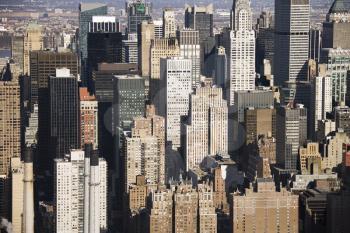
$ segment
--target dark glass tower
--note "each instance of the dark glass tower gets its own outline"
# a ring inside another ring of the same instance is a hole
[[[42,171],[46,170],[51,161],[48,156],[50,143],[50,105],[49,84],[50,76],[55,76],[56,72],[56,69],[63,68],[67,68],[73,76],[77,77],[78,73],[78,58],[76,54],[68,52],[61,53],[49,51],[34,51],[30,53],[31,92],[30,90],[31,98],[31,104],[38,104],[39,110],[38,115],[39,119],[38,134],[38,145],[39,155],[38,164]]]
[[[98,70],[98,63],[122,63],[122,43],[123,37],[121,33],[117,32],[112,33],[108,32],[109,33],[103,32],[97,32],[95,33],[89,33],[88,36],[88,78],[87,83],[90,91],[94,92],[93,82],[91,81],[92,72]]]
[[[57,69],[56,76],[51,76],[49,84],[50,96],[50,148],[52,152],[51,154],[56,158],[61,158],[72,149],[80,149],[79,128],[79,94],[77,78],[70,74],[69,69]]]
[[[213,35],[213,5],[211,4],[205,7],[191,6],[186,5],[185,16],[185,27],[187,28],[191,28],[195,30],[199,31],[199,36],[200,42],[203,42],[206,38],[214,36]]]
[[[128,33],[137,33],[137,28],[139,24],[143,21],[147,21],[151,19],[152,7],[151,3],[143,0],[129,0],[126,4],[126,11],[128,15]]]

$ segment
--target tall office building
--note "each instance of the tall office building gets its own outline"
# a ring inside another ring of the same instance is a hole
[[[346,98],[347,84],[347,73],[350,68],[350,49],[346,49],[338,48],[334,49],[322,49],[321,54],[321,62],[326,64],[326,68],[332,80],[332,98],[334,102],[340,104],[341,102],[345,102]]]
[[[179,33],[178,37],[180,46],[180,56],[186,59],[191,59],[192,61],[192,85],[194,88],[199,85],[200,81],[201,69],[200,65],[201,63],[201,48],[199,40],[199,31],[198,31],[191,29],[183,29],[178,32]]]
[[[137,34],[128,34],[128,38],[127,39],[122,41],[122,62],[125,63],[131,63],[138,64],[138,47]]]
[[[211,4],[207,6],[190,6],[186,4],[185,7],[185,28],[190,28],[195,30],[199,32],[199,38],[201,44],[206,38],[214,36],[213,29],[213,4]]]
[[[100,152],[104,155],[111,169],[109,170],[115,169],[110,165],[113,164],[112,160],[115,156],[112,156],[113,152],[113,136],[115,135],[114,122],[113,123],[114,115],[112,109],[115,92],[114,91],[115,75],[137,74],[137,64],[115,63],[101,63],[98,67],[98,71],[93,71],[93,77],[95,88],[95,95],[98,102],[98,134],[99,148]]]
[[[334,117],[336,128],[337,130],[342,129],[350,138],[350,108],[347,106],[341,105],[334,108]]]
[[[2,110],[0,113],[0,173],[1,180],[0,183],[0,216],[4,216],[5,218],[9,218],[10,212],[9,213],[10,201],[10,188],[9,184],[10,166],[11,158],[21,156],[21,125],[20,102],[20,89],[19,85],[15,82],[8,82],[0,81],[0,107]]]
[[[298,196],[290,193],[283,187],[280,193],[275,191],[275,183],[270,179],[258,179],[255,192],[250,189],[246,189],[245,195],[232,195],[232,211],[233,231],[234,233],[253,232],[268,232],[295,233],[299,232],[298,225],[298,210],[299,212]]]
[[[23,62],[23,73],[26,74],[30,75],[30,52],[32,51],[39,50],[43,50],[43,43],[42,30],[41,26],[40,26],[36,24],[29,24],[27,27],[26,32],[24,36],[24,40],[23,47],[24,45]]]
[[[88,228],[90,232],[99,232],[107,229],[106,215],[107,211],[107,185],[106,181],[107,177],[107,165],[104,159],[99,158],[95,151],[91,155],[86,152],[79,150],[72,150],[64,158],[54,159],[54,204],[55,232],[84,232]],[[86,177],[87,171],[91,171]]]
[[[78,73],[78,58],[76,54],[69,52],[38,51],[31,51],[30,54],[30,60],[31,92],[31,105],[35,104],[39,104],[39,111],[41,116],[42,111],[47,111],[47,106],[45,101],[48,97],[48,90],[49,76],[55,75],[56,69],[59,68],[68,68],[73,75],[77,77]],[[47,113],[44,114],[47,115]]]
[[[151,52],[150,52],[152,40],[154,40],[155,37],[154,26],[153,22],[148,21],[143,21],[142,23],[138,25],[138,33],[137,31],[138,39],[137,37],[138,45],[138,64],[140,72],[142,77],[149,77],[151,73],[150,68]]]
[[[163,58],[179,56],[180,54],[179,44],[177,40],[178,39],[172,38],[167,39],[163,38],[157,38],[152,41],[151,50],[151,60],[150,68],[151,66],[150,75],[151,79],[159,79],[160,77],[160,59]]]
[[[312,81],[311,106],[310,111],[311,119],[313,123],[313,129],[311,130],[313,134],[318,131],[318,121],[326,119],[326,114],[332,112],[332,86],[331,77],[326,75],[325,76],[321,76],[315,77]]]
[[[298,152],[299,146],[303,145],[306,141],[307,137],[307,110],[301,105],[294,107],[285,106],[277,109],[276,126],[277,130],[276,135],[276,154],[277,164],[283,169],[289,171],[297,171]]]
[[[261,136],[270,137],[276,137],[276,110],[272,108],[249,108],[245,110],[244,122],[246,134],[246,145],[252,144],[258,141]]]
[[[49,87],[50,96],[49,94],[50,108],[50,142],[51,158],[61,158],[72,149],[80,148],[79,102],[79,94],[77,78],[71,74],[69,69],[63,68],[61,69],[56,69],[56,76],[50,76]]]
[[[222,88],[224,92],[224,96],[226,96],[225,94],[227,82],[227,60],[226,51],[224,47],[223,46],[219,46],[217,50],[215,66],[214,77],[214,84],[217,86]]]
[[[81,142],[80,144],[82,148],[85,144],[89,144],[93,145],[93,149],[98,149],[98,103],[95,96],[89,94],[87,88],[81,87],[79,88],[80,112],[80,138]]]
[[[337,48],[339,47],[345,49],[350,49],[350,44],[348,40],[344,39],[350,37],[350,3],[346,0],[334,0],[334,1],[329,10],[326,17],[326,21],[323,24],[323,36],[322,40],[323,48]]]
[[[137,75],[115,75],[114,89],[115,93],[114,95],[113,106],[114,104],[113,110],[115,114],[115,127],[120,128],[124,130],[130,130],[134,119],[136,117],[144,116],[145,110],[145,93],[144,89],[145,87],[145,83],[143,78]]]
[[[163,31],[163,20],[161,19],[157,19],[159,20],[153,20],[154,28],[154,32],[155,38],[164,38],[163,35],[164,34]]]
[[[79,20],[78,45],[79,51],[78,55],[80,59],[80,64],[81,70],[80,72],[82,81],[84,85],[87,85],[87,70],[88,64],[87,66],[88,48],[88,36],[89,30],[95,30],[94,24],[90,25],[93,19],[93,16],[107,16],[107,5],[100,3],[79,3]],[[99,30],[98,26],[96,30]],[[102,26],[102,23],[99,25]]]
[[[79,72],[78,69],[78,58],[76,54],[67,52],[37,51],[32,51],[30,55],[31,83],[31,102],[32,108],[36,103],[38,107],[38,138],[39,164],[37,164],[45,170],[49,167],[48,165],[52,163],[49,155],[50,141],[50,105],[49,84],[50,76],[54,76],[56,73],[56,69],[61,68],[68,68],[71,74],[77,77]]]
[[[142,23],[142,21],[147,21],[153,18],[151,17],[152,9],[152,5],[151,3],[144,0],[130,0],[126,2],[126,12],[128,16],[128,28],[127,32],[130,33],[136,33],[138,25]]]
[[[278,85],[284,85],[285,81],[289,81],[293,82],[298,81],[303,81],[307,80],[307,68],[309,41],[310,7],[309,0],[287,0],[289,1],[275,0],[275,42],[274,67],[275,83]]]
[[[150,72],[150,84],[149,97],[152,102],[153,100],[153,103],[157,103],[157,96],[159,99],[160,85],[160,62],[161,58],[174,57],[176,57],[180,55],[180,50],[178,42],[176,38],[157,38],[152,41],[151,49]]]
[[[274,61],[274,27],[273,16],[271,12],[267,11],[263,11],[258,19],[258,21],[256,26],[257,30],[256,51],[256,71],[261,73],[261,69],[264,64],[264,59],[269,60],[273,67]]]
[[[196,89],[195,94],[190,94],[190,103],[188,117],[187,121],[183,125],[182,134],[184,138],[184,145],[182,145],[184,153],[184,157],[186,160],[186,170],[199,168],[204,158],[209,155],[224,154],[228,154],[228,140],[227,136],[228,114],[227,103],[222,96],[222,89],[220,88],[203,87]]]
[[[163,36],[164,38],[168,38],[175,37],[176,35],[176,28],[177,30],[176,23],[175,14],[174,10],[169,8],[165,8],[163,11]]]
[[[82,60],[87,58],[88,53],[87,52],[87,38],[89,30],[89,25],[92,21],[93,16],[103,16],[107,15],[107,5],[99,3],[80,3],[79,6],[79,49],[80,53],[79,55]]]
[[[322,30],[318,28],[312,28],[310,29],[309,42],[309,59],[311,59],[317,62],[320,62],[321,53],[322,45]]]
[[[131,131],[133,121],[135,117],[139,117],[144,116],[145,112],[145,80],[141,77],[137,75],[116,75],[114,82],[114,93],[112,109],[112,127],[111,132],[113,132],[114,142],[113,160],[112,163],[114,164],[109,166],[117,172],[117,178],[121,173],[121,166],[120,168],[122,151],[124,151],[123,144],[123,131]]]
[[[90,92],[94,92],[94,88],[92,78],[91,79],[92,72],[98,69],[98,63],[106,62],[107,63],[122,63],[122,42],[123,38],[122,33],[118,32],[89,32],[87,38],[87,66],[85,70],[86,72],[85,84],[86,84]]]
[[[23,74],[24,70],[24,36],[19,34],[16,34],[12,36],[11,45],[11,56],[14,61],[19,64],[20,69]]]
[[[20,142],[21,134],[21,126],[20,103],[20,88],[17,82],[8,82],[0,81],[0,107],[2,110],[0,113],[0,145],[2,145],[0,148],[0,174],[8,176],[9,175],[10,161],[11,157],[21,157],[21,140]]]
[[[252,11],[250,7],[250,1],[238,1],[234,3],[231,13],[232,20],[231,24],[232,31],[227,32],[229,37],[226,49],[228,63],[227,67],[228,73],[229,90],[227,92],[227,99],[229,100],[229,104],[232,105],[235,103],[234,96],[234,92],[241,90],[246,91],[255,89],[255,33],[252,28]]]
[[[180,146],[181,116],[185,116],[188,114],[189,106],[189,98],[192,88],[192,72],[191,74],[192,64],[191,60],[177,57],[171,58],[161,59],[160,64],[161,71],[160,82],[160,92],[158,106],[158,110],[161,116],[163,116],[166,120],[166,141],[172,142],[172,148],[176,150]]]

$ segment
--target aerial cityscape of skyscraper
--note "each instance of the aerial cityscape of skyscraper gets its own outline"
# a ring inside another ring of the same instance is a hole
[[[198,1],[122,0],[46,1],[2,0],[0,4],[0,233],[348,233],[350,229],[350,149],[350,0],[252,0]]]

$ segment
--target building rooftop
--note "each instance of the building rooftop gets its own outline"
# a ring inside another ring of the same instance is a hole
[[[328,13],[330,14],[333,13],[345,13],[349,12],[350,14],[350,0],[335,0],[332,5]]]

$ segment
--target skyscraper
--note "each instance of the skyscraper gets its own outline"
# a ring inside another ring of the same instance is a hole
[[[32,51],[39,50],[43,50],[43,43],[42,30],[41,26],[40,26],[36,24],[29,24],[27,27],[26,32],[24,36],[24,40],[23,47],[24,45],[23,64],[23,73],[26,74],[30,75],[30,52]]]
[[[199,32],[199,38],[201,44],[207,37],[212,37],[213,35],[213,4],[211,4],[207,6],[190,6],[186,4],[185,7],[185,28],[190,28],[195,30]]]
[[[65,154],[70,151],[68,150],[80,148],[80,136],[79,113],[79,94],[77,78],[71,74],[69,69],[64,68],[56,70],[56,76],[50,76],[49,86],[50,94],[50,132],[51,158],[63,158]]]
[[[306,142],[307,136],[306,129],[307,131],[307,110],[302,106],[296,106],[295,108],[286,106],[277,109],[276,126],[277,130],[276,135],[276,154],[277,164],[283,169],[290,171],[297,171],[298,152],[299,146]]]
[[[164,58],[178,56],[180,55],[179,44],[177,40],[178,39],[172,38],[168,39],[162,38],[152,40],[151,51],[151,62],[150,66],[151,68],[150,75],[151,79],[159,79],[160,77],[160,58]]]
[[[217,50],[215,67],[214,76],[214,84],[222,88],[224,92],[224,97],[225,95],[226,88],[227,82],[227,58],[225,49],[223,46],[219,46]]]
[[[149,96],[150,100],[154,103],[155,103],[159,100],[155,99],[160,96],[158,96],[160,89],[160,62],[161,58],[174,57],[179,56],[180,54],[180,50],[178,42],[176,38],[157,38],[152,41],[151,49],[150,72],[150,85]]]
[[[79,6],[79,50],[78,48],[80,61],[81,70],[80,74],[84,85],[87,85],[86,75],[87,75],[86,70],[87,66],[88,48],[88,36],[89,30],[94,30],[94,25],[91,25],[92,20],[94,15],[95,16],[106,16],[107,14],[107,5],[100,3],[80,3]]]
[[[312,28],[310,29],[309,48],[309,58],[314,60],[317,62],[319,62],[320,61],[322,45],[322,30],[318,28]]]
[[[123,38],[122,33],[118,32],[106,32],[100,31],[102,32],[89,32],[87,38],[87,60],[86,77],[85,81],[88,88],[90,92],[94,92],[93,82],[91,76],[93,71],[98,70],[98,63],[106,62],[107,63],[122,63],[122,42]]]
[[[10,218],[9,206],[10,208],[10,187],[9,183],[10,167],[11,158],[17,157],[21,157],[21,130],[20,97],[20,88],[18,83],[10,81],[11,82],[0,81],[0,109],[2,110],[0,113],[0,175],[0,216],[4,216],[6,218]]]
[[[310,6],[309,0],[289,0],[285,1],[279,0],[275,0],[275,50],[274,67],[275,83],[278,85],[284,85],[286,80],[292,82],[299,81],[303,81],[307,80],[307,67],[309,42]]]
[[[332,80],[332,100],[336,103],[340,104],[341,102],[345,102],[346,98],[347,84],[347,72],[350,68],[350,49],[344,49],[340,48],[332,49],[333,48],[327,49],[326,48],[321,50],[321,63],[326,64],[326,68],[328,72],[328,75],[330,75]]]
[[[231,26],[232,30],[227,32],[226,49],[228,63],[227,67],[228,73],[229,90],[227,92],[227,99],[229,100],[229,104],[232,105],[235,103],[234,96],[234,92],[239,90],[246,91],[255,89],[255,33],[252,28],[252,12],[250,6],[250,1],[235,1],[231,13],[232,24]]]
[[[144,116],[145,110],[145,93],[144,89],[145,87],[145,83],[143,78],[137,75],[115,75],[114,90],[115,91],[113,104],[114,104],[113,110],[115,114],[115,127],[120,128],[124,130],[130,130],[132,125],[133,119],[136,117]]]
[[[259,17],[257,25],[256,24],[257,29],[256,52],[256,71],[261,73],[261,69],[264,64],[264,59],[269,60],[270,63],[273,67],[274,61],[274,27],[273,16],[271,12],[267,11],[263,11]]]
[[[199,40],[199,31],[198,31],[191,29],[183,29],[178,32],[179,33],[180,55],[182,57],[186,59],[191,59],[192,61],[192,85],[194,88],[199,85],[200,81],[200,77],[201,67],[200,68],[201,60],[201,48]]]
[[[137,35],[136,33],[134,34],[128,34],[128,38],[122,41],[122,62],[125,63],[131,63],[138,64],[138,46]]]
[[[318,121],[327,119],[326,114],[332,112],[332,97],[331,99],[332,93],[332,86],[331,77],[327,75],[323,76],[321,76],[315,77],[312,81],[311,107],[310,109],[311,113],[310,113],[313,123],[313,128],[312,133],[315,133],[318,129]]]
[[[163,20],[159,19],[157,20],[153,20],[154,26],[154,30],[155,38],[164,38],[163,35],[164,35],[163,28],[164,30],[163,25]]]
[[[138,64],[140,72],[142,77],[146,77],[150,76],[150,66],[151,54],[150,50],[152,41],[155,37],[154,26],[153,22],[148,21],[143,21],[142,23],[138,25],[138,33],[137,31],[138,39],[137,37],[138,45]]]
[[[160,64],[161,71],[160,74],[160,89],[158,106],[158,110],[161,116],[163,116],[166,120],[166,142],[172,142],[172,148],[176,150],[180,146],[181,116],[185,116],[188,114],[189,106],[189,96],[191,92],[192,82],[192,63],[190,59],[185,59],[177,57],[171,58],[161,59]]]
[[[121,174],[120,166],[121,162],[121,155],[123,150],[123,131],[131,131],[133,121],[135,117],[139,117],[144,116],[145,112],[145,80],[141,77],[137,75],[116,75],[114,78],[114,93],[112,111],[112,129],[114,140],[114,144],[113,159],[111,169],[115,169],[118,178]]]
[[[246,144],[249,145],[249,144],[257,142],[258,139],[263,135],[266,137],[276,137],[276,110],[272,108],[259,108],[255,109],[253,108],[249,108],[245,110],[244,122],[246,134]]]
[[[334,0],[334,1],[329,10],[326,17],[326,21],[323,24],[323,35],[322,42],[323,48],[337,48],[339,47],[345,49],[350,49],[350,44],[348,40],[344,39],[350,37],[350,6],[349,1],[345,0]]]
[[[38,51],[31,51],[30,54],[30,61],[31,91],[31,105],[35,104],[39,104],[39,111],[41,116],[42,111],[47,111],[47,106],[45,101],[48,97],[48,90],[49,76],[55,75],[56,69],[59,68],[68,68],[73,75],[77,76],[79,72],[78,69],[78,58],[76,54],[69,52]],[[47,112],[44,113],[47,115]]]
[[[0,107],[2,110],[0,113],[0,145],[2,145],[0,148],[0,175],[4,175],[9,176],[10,166],[10,159],[13,157],[21,157],[21,140],[20,142],[21,134],[21,126],[20,103],[20,88],[17,82],[8,82],[0,81]]]
[[[184,145],[182,145],[184,152],[184,157],[186,160],[186,170],[198,168],[205,157],[209,155],[224,154],[228,154],[228,142],[227,133],[228,116],[227,103],[222,97],[222,90],[219,88],[204,87],[202,88],[197,88],[195,94],[190,94],[190,104],[187,122],[184,122],[183,129]]]
[[[138,25],[142,23],[142,21],[146,21],[151,19],[152,8],[152,4],[151,3],[144,0],[130,0],[126,2],[126,12],[128,16],[128,33],[136,33]]]
[[[163,36],[164,38],[168,38],[175,37],[176,35],[176,21],[175,17],[174,10],[170,9],[171,8],[167,8],[163,10]]]
[[[16,34],[12,36],[11,45],[11,56],[15,61],[15,62],[19,64],[20,69],[23,74],[24,70],[24,36],[19,34]]]
[[[78,58],[76,54],[68,52],[58,53],[60,52],[44,51],[32,51],[30,55],[31,83],[31,102],[32,108],[36,103],[38,106],[38,139],[39,163],[38,165],[45,170],[48,168],[48,164],[51,164],[51,157],[49,156],[50,140],[50,99],[49,84],[50,76],[54,76],[56,73],[56,69],[61,68],[68,68],[71,74],[77,77],[79,72],[78,69]]]
[[[82,60],[87,58],[87,38],[89,30],[89,23],[93,21],[92,20],[93,16],[102,16],[107,15],[107,5],[99,3],[80,3],[79,6],[79,46],[80,56]]]

